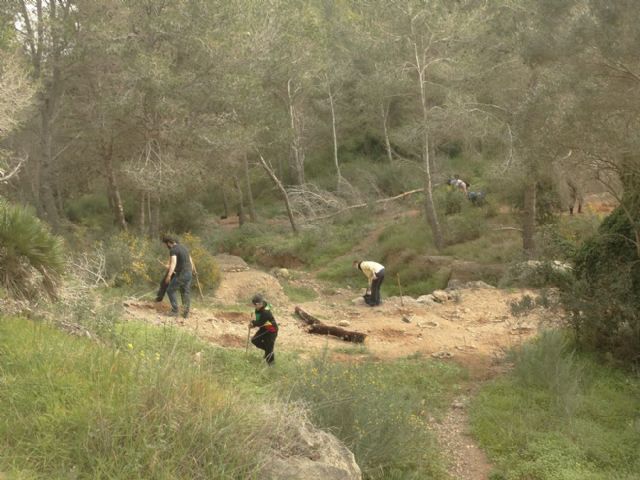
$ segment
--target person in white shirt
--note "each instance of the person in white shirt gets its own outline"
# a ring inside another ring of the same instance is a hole
[[[467,194],[470,183],[462,180],[456,176],[456,177],[449,180],[448,182],[453,188],[461,190],[465,195]]]
[[[368,278],[368,289],[369,295],[365,295],[365,300],[367,304],[373,307],[381,304],[380,289],[382,283],[384,279],[385,267],[377,262],[357,260],[353,262],[353,266],[361,271]]]

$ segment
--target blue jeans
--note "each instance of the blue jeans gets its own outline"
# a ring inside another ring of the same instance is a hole
[[[183,310],[183,315],[185,318],[188,316],[190,307],[190,291],[192,279],[192,272],[181,272],[180,274],[173,276],[167,288],[167,293],[172,309],[172,313],[178,314],[178,307],[176,291],[180,291]]]

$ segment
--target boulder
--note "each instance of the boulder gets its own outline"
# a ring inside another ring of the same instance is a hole
[[[317,428],[309,421],[301,408],[296,408],[279,421],[278,429],[270,439],[270,444],[274,446],[273,451],[268,452],[258,478],[262,478],[270,480],[362,480],[362,474],[353,454],[347,447],[334,436]]]
[[[428,305],[432,305],[436,304],[436,300],[432,294],[427,294],[429,295],[423,295],[419,297],[416,301],[419,303]]]
[[[431,295],[432,295],[435,301],[439,303],[445,303],[450,300],[450,296],[446,291],[442,290],[434,290]]]
[[[286,268],[277,268],[272,271],[273,275],[277,277],[277,278],[281,278],[286,280],[291,278],[291,274],[289,270]]]

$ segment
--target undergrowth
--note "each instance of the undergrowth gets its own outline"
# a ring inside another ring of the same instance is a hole
[[[389,363],[338,364],[327,354],[306,361],[293,354],[279,354],[276,368],[265,368],[257,351],[222,349],[200,342],[192,336],[169,327],[118,321],[90,331],[92,339],[71,336],[39,321],[3,318],[0,324],[0,409],[8,413],[0,424],[0,470],[13,478],[156,478],[169,479],[190,478],[243,479],[260,478],[260,469],[269,454],[263,438],[278,439],[272,446],[282,453],[296,450],[292,437],[295,430],[295,405],[304,404],[315,424],[335,434],[353,450],[366,479],[446,478],[433,436],[425,427],[427,415],[440,416],[462,379],[460,369],[447,364],[416,359]],[[90,320],[83,323],[83,328],[92,328]]]
[[[488,452],[496,468],[492,478],[510,480],[538,479],[543,480],[637,480],[640,469],[640,415],[638,408],[640,397],[640,380],[636,377],[604,366],[574,352],[560,332],[546,332],[538,341],[526,345],[514,353],[515,368],[510,374],[493,382],[482,390],[473,405],[471,415],[474,435]]]

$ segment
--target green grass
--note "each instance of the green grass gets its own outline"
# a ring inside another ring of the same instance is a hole
[[[101,479],[159,478],[168,479],[197,478],[255,478],[258,460],[260,420],[232,390],[223,388],[208,374],[194,367],[189,358],[179,352],[192,346],[190,340],[167,335],[146,343],[129,343],[123,348],[104,348],[88,340],[71,337],[41,323],[3,317],[0,324],[0,409],[6,413],[0,423],[0,470],[19,478],[84,478]]]
[[[311,301],[317,298],[318,294],[312,288],[301,286],[294,285],[288,282],[281,282],[285,293],[289,299],[293,302],[304,302]]]
[[[474,434],[489,454],[496,468],[493,478],[513,480],[537,479],[542,480],[631,480],[640,478],[640,380],[635,376],[600,365],[588,358],[571,353],[566,343],[558,333],[543,335],[537,343],[527,346],[515,355],[516,366],[511,374],[496,381],[483,389],[472,406],[472,426]]]
[[[272,369],[265,368],[257,351],[222,349],[200,342],[185,332],[133,322],[100,325],[101,342],[69,335],[43,323],[14,318],[0,318],[0,409],[7,413],[0,423],[0,471],[12,478],[84,478],[101,479],[157,478],[166,479],[191,478],[258,478],[264,437],[272,438],[275,448],[290,448],[291,411],[301,400],[317,425],[333,432],[352,449],[367,479],[446,478],[434,438],[425,427],[426,415],[439,416],[463,379],[463,371],[449,364],[417,359],[388,363],[363,362],[359,365],[334,361],[327,355],[304,361],[295,354],[278,354],[278,364]],[[266,418],[261,406],[270,406]]]
[[[426,424],[428,416],[441,416],[464,377],[462,370],[452,364],[418,359],[409,359],[386,363],[369,362],[355,363],[333,362],[325,355],[313,359],[311,363],[282,379],[280,390],[287,397],[302,400],[310,406],[313,419],[345,442],[354,453],[366,479],[447,479],[435,439]]]

